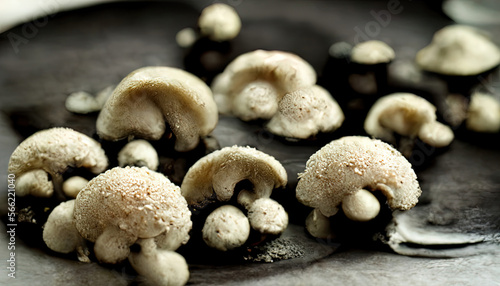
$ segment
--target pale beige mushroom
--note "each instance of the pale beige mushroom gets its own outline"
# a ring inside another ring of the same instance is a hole
[[[213,99],[211,90],[202,80],[187,72],[176,68],[166,67],[145,67],[134,71],[122,80],[104,106],[97,119],[97,132],[100,137],[106,140],[118,140],[126,138],[139,137],[148,140],[157,140],[162,137],[166,129],[165,120],[176,138],[175,147],[176,151],[188,151],[193,149],[198,145],[200,137],[206,136],[214,129],[218,119],[217,107]]]
[[[239,33],[241,29],[241,21],[238,14],[233,7],[222,3],[216,3],[204,8],[198,20],[198,25],[201,35],[207,37],[212,40],[221,42],[230,40],[236,37]]]
[[[172,183],[163,175],[145,168],[129,167],[124,168],[116,167],[92,179],[82,191],[77,195],[74,212],[75,224],[81,236],[90,241],[95,242],[94,251],[98,260],[105,263],[117,263],[127,258],[130,252],[130,248],[139,238],[153,238],[160,249],[174,250],[189,240],[189,233],[192,223],[190,218],[191,214],[179,188]]]
[[[40,169],[36,169],[38,170],[29,171],[17,178],[15,191],[16,195],[21,197],[31,195],[38,197],[51,197],[54,191],[54,187],[52,182],[49,177],[48,173]]]
[[[396,143],[394,133],[411,138],[419,137],[423,141],[428,144],[435,147],[443,147],[449,145],[454,138],[454,134],[451,128],[437,121],[436,116],[436,107],[422,97],[409,93],[395,93],[380,98],[375,103],[370,110],[365,120],[364,127],[365,131],[370,135],[393,144]]]
[[[331,226],[331,222],[329,218],[321,214],[320,209],[313,209],[307,217],[305,223],[306,230],[314,237],[322,239],[331,239],[335,237],[335,234]]]
[[[500,102],[492,96],[487,94],[476,92],[471,97],[469,106],[467,114],[466,125],[467,129],[478,132],[495,133],[500,131]]]
[[[64,181],[62,188],[65,195],[72,198],[76,198],[79,192],[87,185],[88,181],[88,180],[82,177],[78,176],[73,176]]]
[[[309,158],[306,164],[306,170],[299,175],[299,180],[296,190],[297,199],[302,203],[318,210],[316,215],[330,217],[337,213],[341,204],[352,213],[353,206],[348,204],[354,203],[359,206],[366,204],[350,198],[362,189],[373,191],[379,191],[387,197],[387,204],[392,209],[407,210],[413,207],[418,201],[421,191],[416,175],[408,161],[395,149],[382,141],[359,136],[350,136],[335,140],[323,147]],[[369,200],[373,202],[373,198],[368,196]],[[321,234],[321,229],[316,231]]]
[[[134,140],[128,143],[122,148],[118,154],[118,163],[120,167],[131,166],[142,167],[146,167],[154,171],[157,170],[159,163],[159,159],[158,154],[154,148],[149,142],[145,140],[140,139],[138,140]]]
[[[248,219],[242,211],[231,205],[224,205],[213,211],[207,218],[202,231],[203,239],[208,246],[223,251],[231,250],[241,246],[247,241],[250,233],[250,224]]]
[[[65,105],[66,109],[71,112],[79,114],[85,114],[100,111],[109,97],[112,93],[115,87],[116,86],[109,86],[104,89],[96,94],[96,96],[84,91],[80,91],[72,93],[66,98]]]
[[[283,206],[276,201],[272,199],[268,198],[261,198],[256,200],[252,203],[248,209],[248,219],[252,228],[261,233],[262,234],[267,234],[278,235],[284,232],[288,225],[288,215]]]
[[[489,70],[500,64],[500,50],[486,35],[486,33],[472,27],[463,25],[451,25],[443,28],[435,33],[431,43],[418,52],[416,58],[416,62],[422,69],[440,74],[456,76],[466,76],[475,75]]]
[[[388,45],[382,41],[374,40],[363,42],[355,45],[352,49],[351,54],[351,61],[357,63],[367,65],[371,65],[383,63],[388,63],[392,61],[395,57],[395,53],[393,49]]]

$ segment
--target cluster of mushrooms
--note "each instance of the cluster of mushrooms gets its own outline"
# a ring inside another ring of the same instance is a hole
[[[43,240],[51,250],[61,253],[76,253],[80,261],[90,262],[95,257],[100,263],[115,264],[128,260],[135,270],[155,285],[184,285],[189,279],[188,266],[185,259],[175,251],[190,239],[195,212],[216,202],[220,205],[205,218],[201,237],[208,246],[221,251],[229,251],[245,245],[252,231],[276,237],[284,232],[288,224],[288,214],[280,203],[270,198],[274,189],[287,187],[287,172],[280,162],[268,154],[247,146],[230,146],[211,152],[191,166],[178,187],[158,170],[159,155],[151,143],[166,137],[173,137],[175,152],[190,152],[216,128],[219,113],[235,116],[244,121],[260,120],[267,130],[292,142],[312,138],[317,134],[332,132],[341,126],[345,114],[328,91],[316,84],[316,72],[305,60],[290,52],[257,50],[237,56],[214,81],[211,86],[189,72],[171,67],[146,67],[133,71],[116,86],[109,88],[96,97],[80,93],[70,95],[66,103],[68,110],[79,113],[100,111],[96,124],[98,141],[69,128],[54,128],[37,132],[23,141],[14,151],[9,161],[9,172],[17,177],[16,192],[18,196],[55,197],[62,202],[51,211],[43,230]],[[296,199],[313,210],[305,220],[306,230],[315,238],[328,238],[334,236],[331,218],[341,210],[350,220],[363,222],[373,220],[383,207],[373,192],[381,192],[391,210],[409,210],[417,204],[421,191],[415,172],[405,156],[393,147],[401,137],[411,141],[417,138],[434,147],[448,146],[454,138],[453,129],[437,120],[436,107],[424,98],[408,93],[394,93],[379,98],[370,109],[364,123],[364,129],[369,136],[347,136],[334,140],[320,149],[307,160],[304,172],[300,173],[296,191]],[[439,73],[455,60],[464,61],[465,70],[452,69],[458,75],[485,72],[500,63],[500,51],[481,34],[469,27],[451,26],[439,31],[430,45],[417,54],[417,63],[422,69]],[[216,41],[228,41],[238,34],[241,24],[233,8],[222,4],[216,4],[203,11],[199,24],[200,35],[193,36],[194,31],[182,31],[177,40],[187,46],[200,36]],[[488,95],[475,94],[471,97],[466,126],[478,131],[497,132],[500,128],[500,104]],[[395,56],[394,51],[383,42],[369,41],[353,47],[350,55],[353,62],[367,66],[390,62]],[[109,167],[110,161],[100,143],[124,140],[129,141],[118,154],[117,166]],[[79,176],[63,180],[63,175],[69,167],[86,169],[96,175],[89,181]],[[481,49],[456,48],[465,37],[474,38]],[[372,87],[381,82],[365,73],[365,82],[374,80]],[[483,57],[487,57],[487,64],[471,67]],[[354,76],[349,82],[364,80]],[[485,111],[497,109],[495,115]],[[250,182],[242,188],[239,183]]]

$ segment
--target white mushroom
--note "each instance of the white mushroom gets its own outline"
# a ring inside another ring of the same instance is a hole
[[[436,121],[436,107],[423,98],[409,93],[395,93],[383,97],[377,100],[368,113],[364,125],[365,131],[370,135],[391,143],[395,143],[394,133],[409,137],[413,139],[418,136],[424,142],[435,147],[443,147],[449,145],[454,137],[453,131],[448,126]]]
[[[158,249],[154,239],[139,239],[136,243],[142,248],[138,253],[133,252],[129,255],[128,260],[137,273],[145,278],[148,285],[169,286],[181,286],[186,284],[189,278],[189,271],[187,263],[181,255],[173,251],[161,249]]]
[[[183,48],[188,48],[192,46],[196,41],[197,37],[197,35],[194,29],[192,28],[185,28],[176,33],[176,41],[179,46]]]
[[[158,154],[154,148],[149,142],[145,140],[140,139],[129,142],[125,145],[118,154],[118,163],[120,167],[131,166],[146,167],[154,171],[157,170],[159,163],[159,159]]]
[[[500,49],[481,31],[472,27],[461,25],[450,25],[436,32],[430,44],[418,52],[416,58],[416,62],[422,69],[441,74],[456,76],[466,76],[475,75],[489,70],[500,64]]]
[[[354,221],[367,221],[371,220],[376,217],[379,213],[380,209],[380,204],[375,196],[370,192],[361,188],[360,190],[346,196],[342,201],[342,209],[345,215],[350,219]]]
[[[239,34],[241,27],[241,21],[237,13],[233,7],[222,3],[216,3],[204,8],[198,20],[198,25],[201,35],[205,36],[214,41],[221,41],[219,42],[230,40],[234,38]]]
[[[367,65],[371,65],[383,63],[388,63],[395,58],[395,53],[393,49],[388,45],[382,41],[374,40],[363,42],[356,45],[352,48],[351,57],[351,61],[357,63]]]
[[[245,243],[249,236],[250,232],[250,225],[248,220],[244,213],[234,206],[229,205],[225,205],[216,209],[208,216],[202,229],[203,239],[208,246],[223,251],[231,250],[241,246]]]
[[[54,187],[52,181],[50,181],[49,176],[44,170],[39,169],[37,170],[29,171],[17,178],[15,191],[16,195],[21,197],[31,195],[38,197],[51,197],[54,191]]]
[[[69,178],[63,183],[62,188],[65,195],[72,198],[76,198],[79,192],[87,185],[88,181],[88,180],[82,177],[78,176],[74,176]]]
[[[104,106],[97,119],[97,132],[100,137],[106,140],[117,140],[129,137],[139,137],[149,140],[159,140],[166,130],[165,120],[176,137],[175,147],[176,151],[189,151],[197,146],[200,138],[209,134],[215,127],[218,120],[217,109],[210,89],[202,80],[191,74],[179,69],[168,67],[145,67],[134,71],[122,80]]]
[[[95,97],[91,94],[87,92],[83,91],[76,92],[72,93],[67,97],[65,102],[65,106],[68,111],[80,114],[85,114],[100,111],[104,105],[108,98],[112,93],[115,87],[116,86],[109,86],[97,93]]]
[[[90,254],[87,248],[84,240],[80,235],[75,226],[73,217],[75,200],[71,200],[69,201],[63,202],[56,207],[49,215],[43,229],[43,239],[47,246],[52,250],[61,253],[69,253],[76,251],[78,255],[78,259],[83,262],[90,262],[88,255]]]
[[[352,201],[352,196],[364,189],[381,191],[387,198],[387,203],[391,209],[407,210],[413,207],[417,202],[421,192],[415,173],[412,169],[410,164],[399,152],[389,145],[379,140],[356,136],[339,138],[326,145],[310,157],[306,164],[306,170],[299,175],[299,180],[296,190],[297,199],[305,205],[318,209],[322,216],[329,217],[335,215],[341,204],[352,204],[347,208],[349,213],[355,213],[361,211],[353,208],[353,204],[363,207],[368,202],[359,202],[364,200],[364,194]],[[367,196],[368,200],[374,203],[373,197]]]
[[[129,247],[135,243],[139,238],[154,238],[158,248],[170,250],[174,250],[188,241],[192,223],[190,219],[191,214],[179,188],[172,183],[164,176],[146,168],[128,167],[124,168],[116,167],[92,179],[78,195],[76,200],[74,214],[76,227],[83,238],[95,243],[94,250],[98,260],[105,263],[116,263],[126,259],[130,251]]]
[[[466,124],[467,129],[479,132],[495,133],[500,131],[500,102],[492,96],[487,94],[476,92],[471,97]]]
[[[322,239],[331,239],[335,237],[335,235],[331,226],[331,223],[328,217],[324,216],[318,209],[313,209],[307,217],[305,222],[305,226],[308,232],[314,237]]]
[[[252,228],[263,234],[271,234],[276,235],[280,234],[284,232],[288,225],[288,215],[281,204],[269,198],[261,198],[253,202],[248,210],[248,219]]]

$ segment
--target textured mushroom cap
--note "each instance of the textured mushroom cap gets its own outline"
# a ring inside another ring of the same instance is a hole
[[[41,170],[32,170],[34,171],[29,171],[17,178],[15,191],[16,195],[22,197],[22,196],[31,195],[38,197],[51,197],[54,191],[54,187],[52,181],[49,180],[49,176],[45,171]]]
[[[173,250],[177,249],[180,245],[187,242],[189,238],[188,234],[192,225],[190,218],[191,214],[185,200],[182,196],[179,188],[172,183],[164,176],[146,168],[128,167],[124,168],[116,167],[92,179],[78,195],[76,200],[74,216],[77,229],[85,239],[95,242],[107,228],[115,227],[131,237],[140,238],[157,238],[158,247]]]
[[[159,159],[158,154],[154,148],[149,142],[145,140],[139,139],[140,140],[135,140],[128,143],[122,148],[118,154],[118,163],[120,167],[131,166],[146,167],[153,171],[157,170],[159,163]]]
[[[478,132],[486,132],[495,133],[500,131],[500,102],[493,97],[493,96],[481,93],[474,93],[471,97],[471,99],[468,111],[468,117],[466,121],[466,127],[471,130]]]
[[[212,40],[217,41],[224,41],[233,39],[239,34],[241,27],[241,21],[237,13],[233,7],[222,3],[216,3],[204,8],[198,20],[198,24],[201,34],[208,37]]]
[[[50,174],[62,174],[69,166],[77,168],[80,167],[88,168],[92,173],[99,173],[105,170],[108,164],[108,160],[103,150],[98,142],[83,134],[68,128],[52,128],[46,130],[38,131],[26,139],[15,149],[10,158],[9,165],[9,173],[13,173],[17,177],[26,172],[35,169],[42,169]]]
[[[288,215],[282,205],[275,201],[269,198],[260,198],[253,203],[248,210],[248,219],[253,229],[254,229],[264,234],[271,234],[276,235],[280,234],[285,231],[288,225]]]
[[[202,229],[203,239],[208,246],[223,251],[234,249],[244,244],[249,237],[250,229],[249,221],[243,212],[237,208],[231,205],[225,205],[216,209],[208,216]]]
[[[287,173],[283,166],[273,157],[253,148],[234,146],[232,147],[227,147],[209,154],[199,160],[188,170],[181,186],[182,195],[186,198],[188,204],[202,207],[210,202],[214,193],[219,201],[227,201],[232,197],[236,184],[247,179],[252,183],[254,187],[253,191],[258,198],[266,197],[270,196],[274,188],[284,187],[287,182]]]
[[[491,69],[500,64],[500,49],[481,31],[472,27],[461,25],[450,25],[436,32],[430,44],[418,52],[416,58],[417,64],[423,69],[429,71],[447,75],[462,76],[466,76],[475,75]]]
[[[245,119],[246,120],[261,118],[259,113],[251,110],[262,103],[262,97],[264,92],[269,97],[265,99],[268,104],[275,103],[277,110],[277,103],[285,93],[313,85],[316,83],[316,74],[312,66],[300,57],[291,53],[280,51],[272,51],[256,50],[239,56],[228,65],[223,72],[214,79],[212,86],[214,97],[220,112],[226,114],[233,114],[236,109],[241,109],[248,105],[249,113],[255,113],[253,117]],[[261,83],[258,87],[268,89],[267,91],[258,90],[259,92],[247,94],[245,99],[239,99],[241,93],[249,84],[255,82],[264,82],[268,84],[263,87]],[[275,112],[266,109],[264,120]]]
[[[69,178],[63,183],[62,188],[65,195],[72,198],[76,198],[79,192],[87,185],[88,181],[88,180],[82,177],[78,176],[74,176]]]
[[[361,64],[370,65],[382,63],[388,63],[395,58],[395,52],[390,46],[385,43],[381,41],[373,40],[368,41],[364,42],[358,44],[353,47],[351,55],[351,61]]]
[[[327,90],[317,85],[291,92],[285,95],[279,103],[278,111],[266,126],[270,132],[281,136],[295,138],[305,139],[320,132],[330,132],[335,130],[340,127],[344,119],[344,115],[340,107]]]
[[[441,135],[447,141],[445,145],[449,144],[453,138],[453,133],[450,128],[441,124],[440,126],[432,125],[426,127],[440,127],[442,132],[438,134],[428,133],[434,130],[421,130],[423,126],[436,122],[436,107],[423,98],[410,93],[395,93],[382,97],[377,100],[368,113],[364,125],[365,131],[370,135],[388,142],[394,143],[395,139],[393,132],[397,133],[404,136],[415,137],[422,131],[423,136],[431,138],[435,135]]]
[[[303,204],[320,210],[323,215],[329,217],[337,213],[339,205],[345,197],[361,189],[379,190],[387,197],[389,208],[394,209],[407,210],[413,207],[418,201],[421,191],[416,175],[408,161],[395,149],[382,141],[359,136],[350,136],[335,140],[326,145],[310,157],[306,164],[306,170],[299,175],[299,180],[296,190],[297,199]]]
[[[72,200],[63,202],[53,209],[53,210],[48,217],[47,221],[44,226],[43,233],[43,239],[47,246],[52,250],[61,253],[69,253],[75,251],[77,247],[83,243],[83,240],[74,225],[73,215],[75,200]]]
[[[178,151],[187,151],[196,147],[200,137],[206,136],[214,129],[218,119],[217,107],[213,99],[211,90],[202,80],[191,74],[180,69],[168,67],[145,67],[134,71],[122,80],[104,106],[97,119],[97,132],[100,137],[106,140],[117,140],[135,136],[150,140],[159,140],[166,130],[165,120],[176,137],[175,148]]]

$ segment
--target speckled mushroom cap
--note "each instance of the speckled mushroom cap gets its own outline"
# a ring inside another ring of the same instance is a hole
[[[287,173],[283,166],[273,157],[255,149],[249,147],[231,146],[211,153],[197,161],[188,171],[181,186],[182,193],[189,205],[193,205],[201,207],[213,201],[214,194],[219,201],[227,201],[232,197],[236,184],[247,179],[252,183],[254,187],[253,191],[257,198],[269,197],[275,188],[284,187],[287,182]]]
[[[441,29],[435,33],[431,43],[419,51],[416,56],[416,62],[422,69],[441,74],[456,76],[466,76],[475,75],[489,70],[500,64],[500,50],[486,35],[486,33],[472,27],[463,25],[451,25]]]
[[[360,136],[348,136],[331,142],[312,155],[306,164],[306,170],[299,175],[299,180],[296,190],[297,199],[305,205],[318,209],[324,215],[328,217],[336,214],[344,197],[361,189],[379,190],[386,196],[389,207],[393,209],[408,210],[416,204],[421,191],[416,175],[408,161],[395,149],[383,141]]]
[[[89,241],[95,242],[107,227],[115,227],[135,238],[156,238],[159,248],[174,250],[188,241],[192,223],[190,218],[191,214],[185,200],[181,195],[179,187],[170,182],[164,175],[157,173],[146,168],[130,167],[123,168],[116,167],[92,179],[85,188],[81,190],[76,199],[74,214],[76,227],[81,235]]]
[[[100,137],[106,140],[117,140],[134,136],[150,140],[159,140],[166,130],[165,120],[176,137],[175,148],[178,151],[188,151],[196,147],[200,137],[206,136],[214,129],[218,119],[217,107],[213,99],[211,90],[202,80],[187,72],[176,68],[166,67],[145,67],[134,71],[122,80],[104,106],[97,120],[97,132]]]
[[[353,47],[351,55],[351,60],[356,63],[368,65],[378,64],[383,63],[388,63],[395,58],[395,53],[393,49],[388,45],[382,41],[374,40],[363,42],[358,44]]]
[[[233,39],[239,34],[241,27],[241,21],[235,9],[227,4],[221,3],[216,3],[204,8],[198,20],[198,25],[201,34],[215,41],[225,41]]]
[[[77,168],[82,167],[87,168],[94,173],[99,173],[105,170],[108,164],[108,160],[103,149],[98,142],[87,136],[74,130],[67,128],[52,128],[46,130],[38,131],[26,139],[15,149],[10,158],[8,171],[17,177],[26,172],[37,169],[41,169],[50,174],[61,174],[65,172],[69,166]]]

